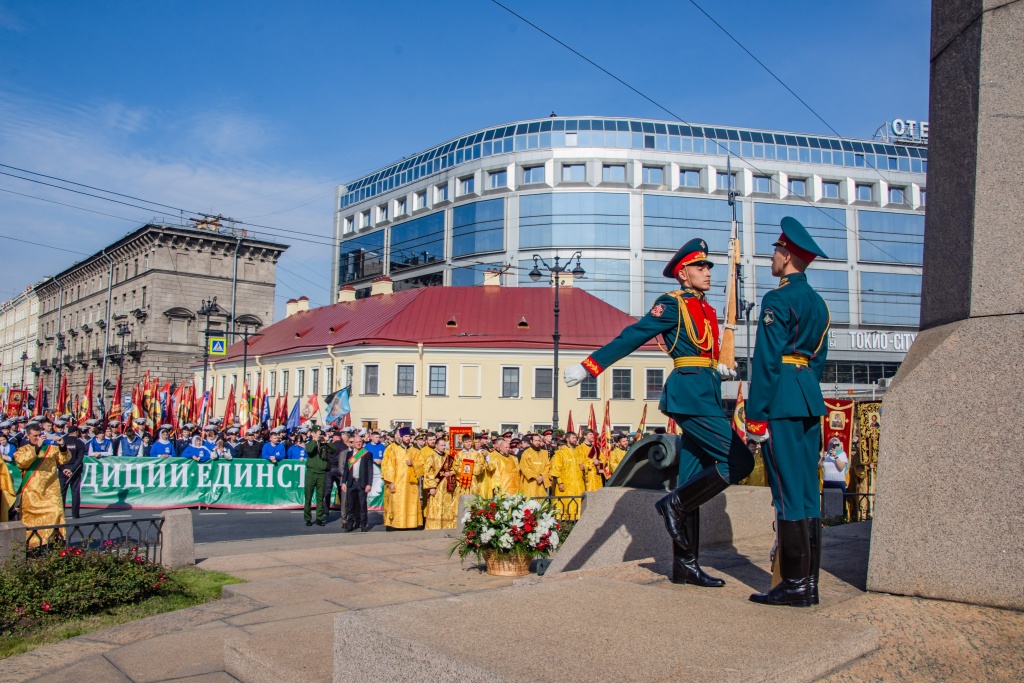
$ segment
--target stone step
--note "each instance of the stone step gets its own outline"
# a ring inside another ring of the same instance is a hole
[[[333,651],[334,631],[331,622],[333,618],[323,614],[321,618],[310,618],[306,620],[288,620],[279,624],[277,628],[265,628],[260,634],[224,641],[224,664],[226,672],[242,683],[331,683],[333,674]]]

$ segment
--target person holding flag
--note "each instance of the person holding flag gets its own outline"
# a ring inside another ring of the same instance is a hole
[[[706,301],[706,293],[711,287],[711,263],[706,242],[698,238],[685,243],[664,268],[663,275],[678,282],[680,289],[659,296],[648,313],[637,322],[624,329],[616,339],[590,355],[580,364],[566,367],[564,382],[572,388],[588,377],[597,377],[608,367],[652,339],[661,337],[675,368],[667,380],[658,408],[684,429],[680,441],[678,487],[656,503],[656,510],[662,516],[673,543],[673,582],[709,587],[722,587],[725,582],[704,572],[699,563],[699,507],[733,483],[738,483],[750,473],[754,462],[743,440],[732,433],[721,399],[721,381],[734,375],[732,370],[719,362],[720,346],[717,311]]]

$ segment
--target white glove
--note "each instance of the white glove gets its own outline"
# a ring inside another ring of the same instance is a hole
[[[582,364],[576,364],[566,368],[563,377],[565,384],[569,387],[573,387],[579,384],[590,375],[589,374]]]
[[[769,436],[768,431],[764,434],[754,434],[748,431],[746,435],[747,440],[751,440],[759,444],[761,444],[768,440]]]
[[[717,369],[720,375],[722,380],[728,380],[735,379],[737,375],[736,371],[728,367],[722,363],[718,363]]]

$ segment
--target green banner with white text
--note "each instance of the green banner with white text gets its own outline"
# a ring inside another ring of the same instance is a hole
[[[82,471],[81,502],[84,507],[117,508],[167,508],[196,506],[245,509],[295,509],[303,506],[306,468],[305,460],[286,460],[276,464],[260,459],[219,460],[203,463],[179,458],[109,457],[98,459],[86,456]],[[13,463],[7,463],[16,490],[20,486],[21,472]]]

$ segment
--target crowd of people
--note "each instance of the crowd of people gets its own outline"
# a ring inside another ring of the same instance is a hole
[[[240,424],[225,425],[220,418],[212,418],[205,426],[185,423],[177,430],[167,424],[157,427],[155,440],[143,418],[126,423],[88,420],[81,428],[69,414],[53,418],[45,415],[32,418],[13,418],[0,423],[0,457],[10,467],[19,467],[26,482],[26,469],[38,456],[53,456],[53,482],[32,479],[28,488],[46,492],[48,514],[36,519],[38,524],[63,524],[63,507],[70,501],[72,519],[80,516],[83,458],[127,457],[184,458],[203,463],[219,460],[262,459],[274,464],[287,460],[306,462],[304,523],[323,525],[332,504],[342,503],[345,531],[369,529],[368,498],[376,479],[382,480],[385,525],[391,529],[455,528],[459,496],[466,494],[490,496],[498,491],[535,497],[554,496],[562,519],[578,518],[580,502],[558,501],[557,497],[576,497],[603,486],[625,456],[631,441],[627,434],[612,434],[612,443],[601,449],[595,431],[586,428],[580,433],[548,430],[522,436],[512,433],[481,432],[452,438],[445,430],[413,432],[408,426],[389,431],[319,426],[314,420],[294,429],[257,425],[242,432]],[[32,517],[30,500],[8,485],[6,505],[26,519]],[[12,481],[7,468],[2,468],[3,481]]]

